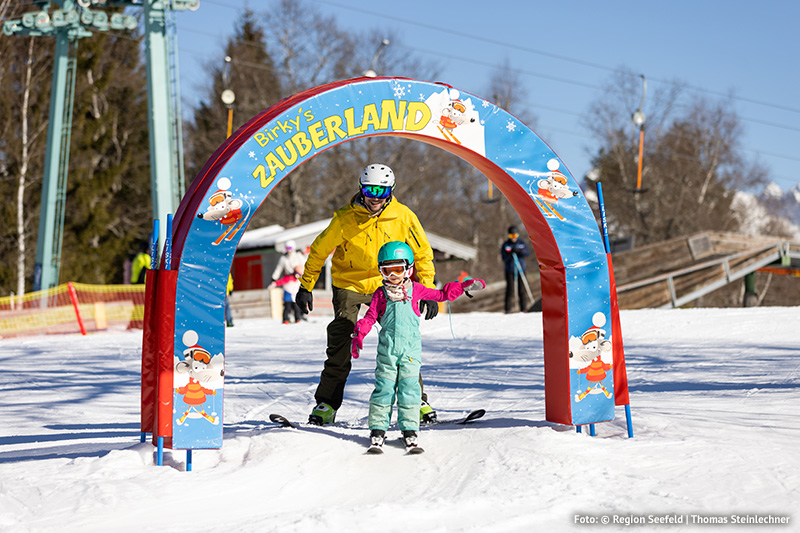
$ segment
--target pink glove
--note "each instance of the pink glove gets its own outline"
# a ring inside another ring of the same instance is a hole
[[[354,360],[355,359],[359,358],[360,351],[363,347],[363,340],[358,334],[354,333],[354,336],[352,340],[351,347],[351,354]]]
[[[469,279],[462,282],[461,286],[464,290],[475,291],[484,289],[486,286],[484,279]]]

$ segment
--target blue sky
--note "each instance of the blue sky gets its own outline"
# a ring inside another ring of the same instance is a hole
[[[505,62],[518,71],[528,93],[530,111],[538,117],[536,131],[564,161],[578,180],[590,169],[590,158],[598,146],[581,124],[581,118],[615,68],[624,67],[647,76],[648,93],[671,80],[680,79],[708,98],[734,94],[734,106],[744,126],[743,147],[746,155],[768,170],[771,180],[786,190],[800,183],[800,33],[796,27],[800,19],[800,3],[785,1],[748,2],[742,1],[550,1],[473,1],[449,2],[410,0],[399,2],[356,0],[304,0],[305,5],[335,16],[342,28],[391,30],[398,38],[389,45],[427,60],[436,60],[443,68],[439,79],[459,89],[485,97],[494,66]],[[217,56],[222,63],[224,42],[232,34],[244,4],[241,0],[201,0],[198,11],[177,14],[181,83],[184,105],[194,103],[203,81],[196,79],[206,61]],[[273,0],[248,2],[255,12],[273,5]]]

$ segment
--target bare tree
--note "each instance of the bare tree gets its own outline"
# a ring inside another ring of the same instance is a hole
[[[17,294],[20,300],[25,293],[26,263],[26,209],[25,202],[31,146],[45,129],[48,122],[40,122],[33,133],[29,133],[30,126],[29,107],[31,95],[33,78],[35,43],[35,37],[29,37],[24,72],[24,80],[21,87],[22,91],[22,99],[20,113],[20,152],[18,184],[16,199],[17,205],[16,227],[17,233]]]
[[[41,151],[44,147],[44,135],[48,122],[49,75],[52,67],[52,47],[47,46],[49,40],[36,37],[4,36],[0,37],[0,54],[4,59],[0,65],[0,196],[15,199],[0,206],[0,254],[10,259],[0,267],[0,284],[7,293],[14,291],[20,297],[24,295],[26,275],[32,274],[31,250],[27,244],[33,235],[35,218],[38,214],[37,196],[40,189],[42,165]],[[0,1],[0,15],[11,19],[26,7]]]
[[[600,141],[601,147],[593,161],[597,177],[602,181],[610,230],[619,235],[634,236],[639,244],[656,242],[702,230],[737,230],[737,221],[731,209],[734,191],[745,184],[757,183],[763,179],[763,172],[743,157],[740,142],[742,134],[740,122],[730,103],[688,96],[680,83],[673,83],[648,93],[647,118],[642,171],[642,190],[637,190],[638,131],[630,118],[641,96],[639,77],[628,71],[620,71],[612,79],[602,97],[593,103],[586,122],[590,130]]]

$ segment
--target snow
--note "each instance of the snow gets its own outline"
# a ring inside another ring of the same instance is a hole
[[[295,531],[622,531],[622,521],[682,520],[682,525],[648,525],[642,530],[727,531],[737,516],[789,516],[789,526],[750,526],[743,530],[798,531],[800,501],[800,426],[796,410],[800,404],[800,342],[796,331],[800,308],[767,308],[622,311],[622,318],[635,438],[627,439],[623,408],[617,407],[617,420],[596,426],[597,436],[544,421],[541,314],[458,314],[423,323],[423,371],[431,401],[441,418],[454,418],[476,408],[486,408],[486,417],[467,427],[441,425],[421,430],[420,441],[427,453],[409,457],[393,438],[382,456],[365,455],[367,404],[373,376],[375,333],[367,337],[362,357],[356,361],[336,425],[319,428],[282,429],[267,421],[273,411],[300,422],[308,416],[323,358],[326,318],[288,326],[271,320],[243,320],[227,330],[224,444],[220,450],[195,450],[192,472],[185,472],[185,452],[165,451],[165,466],[155,466],[153,444],[139,442],[139,362],[141,331],[0,340],[0,531]],[[613,524],[605,527],[575,523],[606,518]],[[728,526],[709,526],[697,522],[724,519]]]

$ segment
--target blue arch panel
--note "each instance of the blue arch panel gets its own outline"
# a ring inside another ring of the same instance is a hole
[[[584,424],[611,420],[614,415],[609,267],[601,235],[589,205],[568,168],[541,138],[522,122],[487,100],[443,84],[400,78],[360,78],[318,87],[279,102],[248,122],[217,150],[191,185],[175,216],[171,269],[178,271],[175,299],[174,351],[175,364],[172,447],[180,449],[216,448],[222,445],[223,376],[225,352],[224,302],[226,282],[238,242],[255,212],[281,180],[299,165],[330,147],[361,137],[381,135],[399,136],[435,145],[467,161],[485,174],[504,194],[520,216],[534,246],[541,271],[543,301],[546,419],[563,424]],[[189,368],[186,360],[209,359],[205,367]]]

